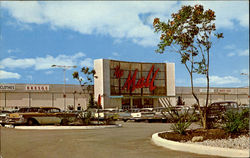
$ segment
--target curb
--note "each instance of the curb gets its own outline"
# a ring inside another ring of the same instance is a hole
[[[195,144],[189,144],[181,143],[164,139],[158,136],[159,133],[164,133],[164,132],[160,132],[152,135],[152,140],[156,145],[160,146],[173,150],[187,152],[198,154],[207,155],[219,156],[226,157],[249,157],[249,151],[247,150],[242,150],[226,148],[214,147],[201,145]],[[166,132],[168,131],[164,131]]]
[[[68,130],[75,129],[96,129],[111,128],[115,128],[122,127],[121,123],[116,125],[112,125],[96,126],[17,126],[13,127],[13,126],[8,127],[7,125],[7,128],[12,128],[26,130],[26,129],[37,130],[61,130],[70,129]]]

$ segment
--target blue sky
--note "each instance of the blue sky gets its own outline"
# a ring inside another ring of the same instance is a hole
[[[249,73],[249,1],[232,2],[222,1],[218,2],[206,1],[197,2],[183,1],[179,2],[171,1],[150,2],[142,1],[131,2],[127,1],[123,2],[116,2],[112,1],[104,2],[99,1],[91,2],[80,2],[76,1],[72,2],[32,2],[1,2],[1,18],[0,77],[0,83],[20,83],[43,84],[63,84],[63,70],[56,68],[51,68],[51,64],[64,65],[76,65],[77,69],[69,69],[66,73],[67,83],[72,84],[79,84],[76,80],[72,79],[72,75],[73,71],[79,71],[82,66],[86,66],[93,67],[93,60],[101,58],[130,61],[149,62],[175,62],[176,86],[190,86],[188,74],[184,66],[180,62],[180,57],[174,53],[166,52],[163,54],[157,54],[154,52],[159,41],[159,35],[154,33],[152,25],[154,17],[158,17],[162,20],[167,20],[173,12],[177,12],[183,5],[193,5],[197,3],[204,5],[205,9],[209,8],[215,11],[217,31],[224,33],[224,39],[215,42],[211,51],[211,59],[210,74],[211,86],[218,87],[240,87],[249,85],[248,76],[240,75],[242,73]],[[201,76],[195,76],[195,86],[205,86],[205,79]]]

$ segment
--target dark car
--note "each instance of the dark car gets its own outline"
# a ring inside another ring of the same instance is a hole
[[[233,101],[222,101],[220,102],[216,102],[212,103],[209,107],[208,105],[207,112],[207,118],[212,121],[214,121],[218,120],[223,116],[225,112],[230,110],[237,111],[239,110],[239,106],[237,102]]]

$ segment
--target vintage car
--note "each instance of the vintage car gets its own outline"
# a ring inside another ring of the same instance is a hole
[[[4,125],[3,126],[5,125],[7,116],[11,113],[11,111],[5,110],[0,110],[0,125]]]
[[[55,124],[66,125],[70,122],[72,122],[76,119],[77,115],[78,114],[73,113],[69,113],[63,112],[58,108],[54,107],[31,107],[29,108],[21,108],[18,112],[9,114],[9,115],[6,120],[6,124],[21,125],[42,125]]]
[[[239,110],[239,106],[237,102],[233,101],[223,101],[219,102],[215,102],[208,106],[207,111],[207,118],[211,121],[215,121],[220,120],[223,116],[225,112],[230,110],[237,111]]]
[[[118,114],[117,110],[111,109],[99,109],[99,119],[111,118],[111,117],[115,120],[119,119],[118,118],[118,116],[117,112]],[[96,110],[94,116],[95,119],[98,119],[98,110]]]
[[[143,108],[141,109],[130,109],[131,113],[131,117],[130,120],[133,120],[137,122],[142,121],[148,121],[155,118],[154,117],[155,114],[152,110],[152,108]]]
[[[120,109],[118,111],[118,118],[119,120],[123,120],[125,122],[131,118],[131,112],[128,111],[130,110],[126,110]]]

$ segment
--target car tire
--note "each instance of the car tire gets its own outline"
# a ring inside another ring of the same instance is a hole
[[[129,121],[127,119],[123,119],[124,123],[125,122]]]
[[[37,121],[34,119],[28,119],[27,124],[29,126],[33,126],[38,125]]]

